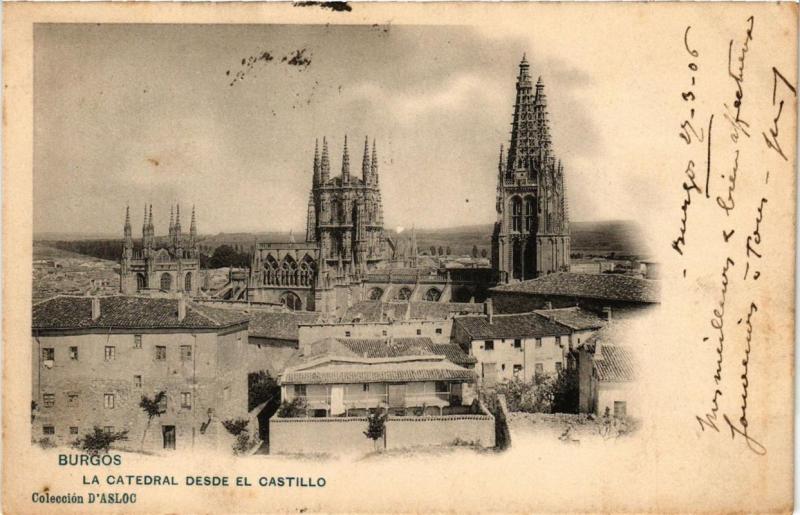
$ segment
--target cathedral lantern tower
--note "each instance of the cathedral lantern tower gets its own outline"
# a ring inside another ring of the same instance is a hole
[[[499,273],[501,282],[531,279],[547,273],[569,270],[570,239],[566,205],[563,168],[554,156],[551,145],[546,98],[541,78],[533,85],[528,60],[523,56],[519,69],[516,88],[516,99],[512,121],[511,139],[505,159],[501,145],[496,202],[497,219],[492,238],[492,265]]]

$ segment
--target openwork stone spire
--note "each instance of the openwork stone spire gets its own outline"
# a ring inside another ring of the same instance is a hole
[[[365,141],[364,152],[362,163],[362,178],[365,184],[370,182],[370,163],[369,148],[368,137],[365,137]]]
[[[328,148],[327,141],[325,137],[323,137],[323,146],[320,167],[320,175],[321,183],[324,184],[330,179],[330,165]]]
[[[350,178],[350,170],[349,155],[347,143],[347,137],[345,134],[344,141],[344,145],[342,161],[342,169],[341,173],[342,177],[342,182],[345,183],[349,182]]]

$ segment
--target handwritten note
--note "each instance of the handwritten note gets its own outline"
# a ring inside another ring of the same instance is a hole
[[[762,286],[772,261],[767,239],[781,237],[769,230],[774,223],[771,200],[777,189],[794,188],[790,131],[794,129],[782,118],[787,109],[795,109],[796,90],[791,80],[775,65],[751,58],[751,52],[759,43],[759,34],[770,30],[760,26],[756,15],[741,18],[740,27],[719,40],[713,40],[688,23],[681,41],[685,63],[685,86],[679,93],[685,105],[685,116],[679,123],[677,137],[681,143],[685,165],[679,174],[683,197],[672,234],[671,247],[682,264],[680,275],[686,286],[691,287],[693,282],[705,285],[702,292],[708,303],[695,314],[706,320],[696,342],[697,358],[708,365],[702,383],[708,387],[701,394],[706,400],[693,417],[703,436],[726,435],[757,456],[769,453],[759,435],[769,428],[751,421],[750,412],[758,409],[751,395],[751,388],[759,388],[751,374],[751,363],[769,343],[767,325],[770,297],[777,293]],[[703,254],[705,259],[687,259],[690,249],[697,255]],[[715,88],[703,88],[703,83],[715,83]],[[791,285],[786,285],[786,296],[791,294]],[[721,54],[727,57],[722,63],[717,57]],[[720,88],[720,76],[725,81]]]

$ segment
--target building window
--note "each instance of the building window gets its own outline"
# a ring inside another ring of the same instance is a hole
[[[382,336],[384,336],[384,337],[388,335],[386,334],[388,334],[386,330],[383,330],[382,332]]]
[[[362,385],[362,391],[365,392],[369,392],[369,385],[370,384],[366,383]]]
[[[435,331],[436,334],[441,335],[443,332],[442,328],[436,328]]]
[[[299,384],[295,384],[294,387],[294,393],[295,397],[305,397],[306,395],[306,385]]]
[[[526,197],[525,202],[525,231],[530,233],[535,231],[534,221],[536,208],[535,203],[535,199],[531,197]]]
[[[55,403],[55,394],[53,393],[46,393],[44,394],[43,395],[43,405],[44,407],[49,408],[54,407]]]
[[[113,409],[115,404],[115,398],[114,394],[104,394],[104,407],[107,409]]]
[[[192,396],[191,392],[182,392],[181,395],[181,408],[187,409],[191,409],[192,405]]]
[[[106,434],[110,434],[113,433],[113,426],[104,426],[104,428],[103,429]]]
[[[514,348],[520,349],[522,347],[522,343],[521,339],[514,339]]]
[[[54,348],[43,348],[42,351],[42,360],[46,362],[48,362],[48,361],[52,363],[54,362]]]
[[[555,362],[555,369],[557,373],[561,373],[561,372],[563,368],[562,362]]]
[[[513,366],[513,371],[514,375],[515,375],[519,374],[522,370],[522,365],[516,364],[514,365]]]
[[[69,431],[71,436],[72,435],[78,435],[79,433],[79,428],[76,426],[70,426]]]
[[[78,351],[78,347],[76,346],[71,346],[69,349],[69,354],[70,360],[78,360],[79,358]]]
[[[181,345],[180,349],[181,353],[181,361],[190,361],[192,357],[192,347],[189,345]]]
[[[626,416],[626,401],[614,401],[614,417],[621,418]]]
[[[135,388],[141,388],[142,386],[142,376],[140,375],[134,375],[133,382]]]
[[[506,369],[506,365],[505,364],[501,364],[501,370],[505,371],[504,370]]]
[[[542,346],[542,339],[540,338],[536,338],[535,341],[535,348],[541,348]]]
[[[351,331],[346,331],[345,334],[346,337],[350,337],[351,335]]]
[[[43,426],[43,434],[46,435],[53,435],[55,434],[55,430],[54,426],[48,425],[47,426]]]
[[[562,345],[562,341],[561,336],[556,336],[555,341],[556,345],[560,346]]]
[[[494,341],[492,340],[486,340],[484,343],[484,350],[494,350]]]
[[[543,363],[535,363],[535,372],[538,376],[539,375],[543,374],[544,370],[543,369]]]
[[[105,352],[104,357],[105,361],[111,361],[115,359],[115,347],[113,346],[105,346]]]
[[[156,346],[155,349],[155,359],[161,361],[166,360],[166,347],[164,346]]]
[[[421,333],[421,329],[416,329],[416,335],[421,335],[422,331]]]
[[[134,348],[136,348],[138,349],[142,348],[142,335],[134,335]]]
[[[68,402],[68,406],[73,407],[77,407],[80,405],[79,398],[79,394],[75,392],[71,392],[67,394]]]
[[[522,224],[522,200],[518,197],[514,197],[511,202],[512,206],[512,230],[516,232],[521,232]]]

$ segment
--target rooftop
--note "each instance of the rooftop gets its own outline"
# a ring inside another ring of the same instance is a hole
[[[540,310],[535,310],[535,313],[546,317],[558,323],[566,326],[574,330],[579,330],[598,329],[604,326],[607,322],[593,312],[576,307]]]
[[[254,311],[246,315],[250,318],[249,331],[249,336],[285,340],[298,340],[298,324],[307,324],[316,322],[319,317],[319,313],[309,312],[276,312]]]
[[[144,329],[219,329],[247,323],[248,318],[234,311],[203,306],[187,302],[186,307],[186,314],[182,321],[178,319],[178,299],[124,296],[98,297],[100,304],[100,317],[96,320],[92,320],[92,297],[58,296],[33,305],[32,329],[37,330]]]
[[[645,303],[660,303],[660,283],[655,280],[642,279],[638,277],[616,274],[589,274],[562,272],[545,275],[535,279],[500,286],[490,289],[494,293],[512,293],[577,297],[606,300]]]
[[[343,384],[360,383],[393,382],[436,381],[475,381],[476,375],[474,371],[460,367],[446,360],[438,360],[422,361],[410,359],[406,361],[392,362],[358,363],[331,363],[306,370],[287,369],[281,376],[281,384]]]
[[[635,380],[636,376],[634,361],[631,350],[627,347],[611,345],[602,345],[600,351],[600,355],[595,357],[595,368],[598,380],[602,382],[627,382]]]
[[[348,308],[341,318],[342,323],[355,322],[358,318],[359,322],[384,322],[391,318],[398,320],[406,319],[444,320],[458,314],[479,313],[483,311],[483,304],[471,303],[439,302],[422,301],[414,302],[397,302],[361,301]]]
[[[459,326],[473,339],[515,338],[526,337],[538,337],[567,335],[572,332],[569,327],[553,321],[542,315],[533,313],[508,314],[494,315],[490,324],[488,315],[458,317],[454,318],[454,324]]]
[[[322,356],[354,357],[371,359],[382,358],[395,358],[413,356],[441,356],[453,363],[460,365],[472,364],[476,362],[476,358],[465,353],[458,345],[449,343],[434,343],[429,337],[406,337],[401,338],[327,338],[313,343],[303,350],[289,366],[315,360]]]

